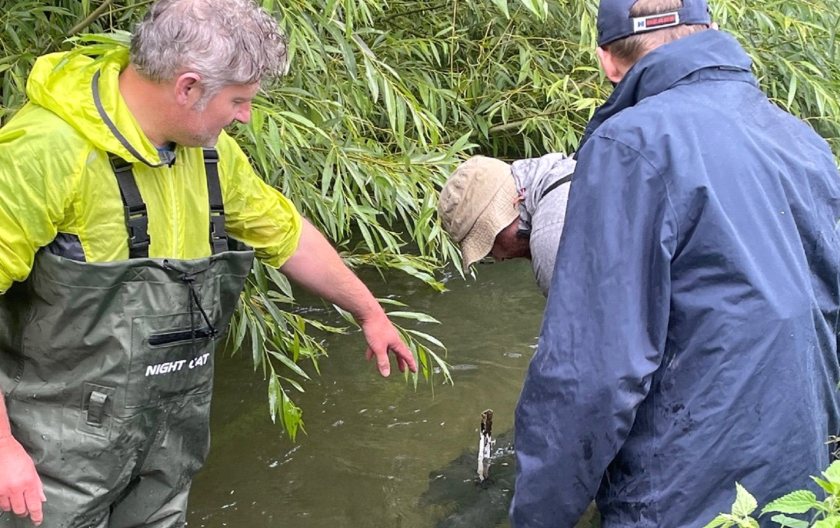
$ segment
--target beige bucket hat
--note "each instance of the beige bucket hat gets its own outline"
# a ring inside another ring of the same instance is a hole
[[[459,165],[447,181],[441,192],[438,205],[438,213],[444,228],[459,245],[462,253],[463,269],[468,269],[471,265],[489,254],[493,246],[496,235],[518,218],[517,191],[510,169],[510,165],[498,159],[475,155]]]

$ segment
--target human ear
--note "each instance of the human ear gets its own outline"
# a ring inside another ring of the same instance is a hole
[[[601,67],[608,79],[615,84],[621,81],[625,72],[618,60],[606,49],[598,47],[596,51]]]
[[[185,72],[177,77],[174,84],[175,95],[175,99],[178,104],[191,107],[200,99],[202,90],[200,86],[201,76],[193,72]]]

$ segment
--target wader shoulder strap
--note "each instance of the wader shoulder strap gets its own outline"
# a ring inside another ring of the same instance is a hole
[[[212,253],[217,254],[228,250],[228,237],[225,228],[225,213],[218,171],[218,154],[216,150],[212,148],[204,148],[203,151],[210,209],[210,244]]]
[[[121,198],[124,206],[125,220],[128,236],[129,258],[147,258],[149,254],[150,238],[148,231],[148,216],[147,209],[137,186],[130,163],[111,153],[109,158],[120,189]],[[221,189],[218,172],[218,155],[215,149],[206,148],[202,150],[204,160],[210,210],[209,240],[212,254],[217,254],[228,250],[228,239],[225,227],[225,215]]]
[[[557,180],[550,185],[544,190],[540,196],[540,201],[548,194],[555,189],[561,185],[571,181],[573,173],[566,176]]]
[[[114,154],[109,154],[109,158],[120,189],[120,192],[124,207],[125,220],[128,236],[129,258],[148,258],[150,239],[148,232],[148,215],[146,205],[141,196],[134,177],[131,164]]]

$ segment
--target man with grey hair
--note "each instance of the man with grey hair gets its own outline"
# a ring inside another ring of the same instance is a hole
[[[577,150],[575,176],[537,349],[526,376],[515,417],[517,472],[511,517],[514,528],[569,527],[595,496],[604,527],[669,528],[704,525],[732,506],[738,481],[763,504],[798,488],[818,489],[810,476],[826,469],[832,457],[828,439],[840,432],[838,329],[840,321],[840,176],[829,146],[806,124],[779,109],[759,90],[748,56],[734,38],[713,28],[706,0],[601,0],[598,12],[598,53],[604,73],[616,86],[612,96],[595,113]]]
[[[517,160],[510,164],[498,159],[481,156],[474,156],[461,163],[449,178],[440,193],[438,211],[444,229],[459,244],[462,255],[462,266],[465,271],[476,262],[489,255],[498,260],[525,258],[531,261],[537,284],[543,294],[547,295],[553,272],[557,249],[562,232],[566,206],[575,160],[560,153],[551,153],[538,158]]]
[[[81,55],[53,54],[39,58],[26,85],[29,101],[0,132],[0,527],[41,525],[58,528],[183,527],[190,481],[205,461],[209,444],[209,417],[215,344],[225,331],[255,256],[296,282],[352,313],[362,328],[371,357],[384,377],[390,374],[389,352],[394,354],[398,368],[416,371],[415,360],[373,295],[345,265],[327,240],[297,212],[292,203],[256,175],[243,151],[223,129],[234,122],[247,122],[261,82],[286,72],[286,46],[275,20],[250,0],[158,0],[137,28],[128,57],[117,53],[95,60]]]

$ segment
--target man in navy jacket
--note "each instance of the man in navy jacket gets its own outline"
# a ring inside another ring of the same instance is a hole
[[[838,321],[840,317],[840,174],[827,144],[805,124],[776,107],[758,88],[749,57],[731,36],[713,29],[705,0],[685,0],[663,9],[664,0],[601,0],[598,17],[599,55],[604,72],[617,86],[609,100],[594,114],[582,141],[538,348],[530,366],[516,413],[517,478],[511,516],[514,528],[570,527],[595,496],[606,527],[665,528],[703,525],[731,506],[739,481],[763,504],[795,489],[815,486],[809,478],[830,464],[829,436],[840,433],[838,389]]]

